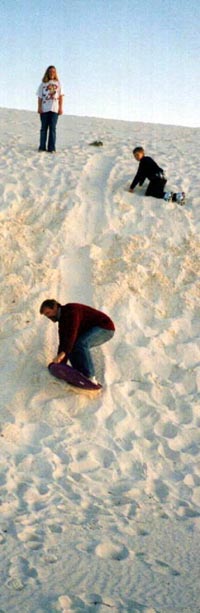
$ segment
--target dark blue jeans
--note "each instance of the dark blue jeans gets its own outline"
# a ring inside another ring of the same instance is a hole
[[[40,115],[41,121],[40,140],[40,144],[39,149],[41,151],[45,151],[46,149],[47,133],[49,129],[48,140],[48,151],[51,152],[56,150],[55,146],[56,144],[56,128],[58,117],[58,113],[53,112],[49,112],[43,113]]]
[[[90,348],[96,346],[100,345],[106,342],[112,338],[114,334],[114,331],[101,328],[102,327],[93,327],[88,331],[81,335],[77,340],[70,354],[69,355],[69,359],[73,367],[75,368],[88,377],[94,376],[95,372],[93,362],[90,353]]]

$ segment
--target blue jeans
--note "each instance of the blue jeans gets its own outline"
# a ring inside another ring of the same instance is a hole
[[[40,139],[40,143],[39,150],[45,151],[46,149],[47,133],[49,129],[48,142],[48,150],[49,152],[57,150],[55,149],[56,141],[56,128],[58,117],[58,113],[53,112],[49,111],[50,112],[43,113],[40,115],[41,121]]]
[[[102,327],[93,327],[78,338],[70,354],[69,355],[69,359],[73,367],[75,368],[88,377],[94,376],[95,372],[93,362],[90,353],[90,348],[96,346],[100,345],[106,342],[112,338],[114,334],[114,331],[101,328]]]

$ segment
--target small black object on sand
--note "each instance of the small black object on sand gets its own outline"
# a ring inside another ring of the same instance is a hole
[[[101,141],[96,140],[96,141],[91,142],[90,145],[90,146],[94,146],[98,147],[103,146],[103,142]]]

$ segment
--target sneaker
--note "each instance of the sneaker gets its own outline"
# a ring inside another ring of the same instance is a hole
[[[98,382],[95,376],[90,376],[92,377],[88,377],[89,380],[96,385],[98,385]]]
[[[176,194],[176,201],[177,203],[182,205],[184,203],[185,199],[185,193],[183,192],[179,192],[177,193]]]
[[[168,202],[172,200],[172,192],[165,192],[164,195],[164,200]]]

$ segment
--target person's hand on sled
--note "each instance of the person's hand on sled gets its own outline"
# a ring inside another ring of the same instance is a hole
[[[62,361],[65,357],[65,352],[63,352],[59,353],[53,360],[52,359],[53,363],[58,363],[62,362]]]

